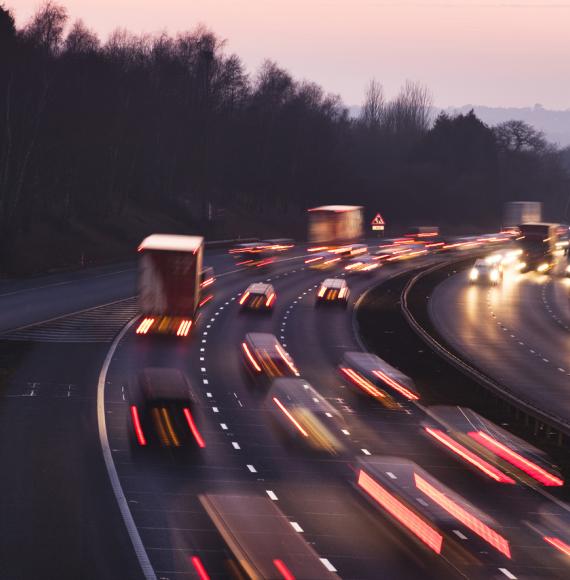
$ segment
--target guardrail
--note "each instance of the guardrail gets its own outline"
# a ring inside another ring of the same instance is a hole
[[[562,446],[566,439],[570,439],[570,423],[563,418],[536,408],[534,403],[515,393],[507,386],[495,380],[459,357],[434,337],[421,325],[413,314],[409,306],[409,295],[414,286],[423,278],[443,268],[455,266],[464,260],[458,260],[450,263],[437,264],[418,273],[408,281],[402,292],[401,309],[403,316],[414,331],[434,352],[443,357],[456,368],[483,387],[490,393],[513,410],[517,418],[522,418],[526,426],[534,427],[534,433],[538,435],[541,432],[550,437],[555,437],[558,445]]]

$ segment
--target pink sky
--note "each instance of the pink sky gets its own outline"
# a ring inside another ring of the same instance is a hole
[[[266,58],[274,59],[296,77],[315,81],[331,92],[340,94],[347,105],[360,104],[368,79],[375,77],[382,83],[388,96],[394,95],[406,79],[418,80],[429,86],[437,106],[472,104],[495,106],[526,106],[540,103],[549,108],[570,109],[570,77],[568,63],[570,59],[570,0],[515,0],[511,2],[492,0],[388,1],[370,0],[62,0],[72,19],[81,18],[104,38],[117,26],[136,32],[176,31],[190,29],[202,22],[227,41],[227,51],[239,54],[251,72]],[[0,0],[13,9],[19,27],[24,24],[40,3],[36,0]]]

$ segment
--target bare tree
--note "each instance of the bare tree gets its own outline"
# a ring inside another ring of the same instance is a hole
[[[518,153],[528,151],[539,153],[547,152],[548,146],[543,133],[537,130],[529,124],[519,120],[510,120],[497,125],[494,129],[495,138],[500,149],[504,152],[514,152]]]
[[[48,0],[38,10],[24,30],[24,36],[31,40],[49,53],[56,54],[60,49],[62,44],[63,34],[68,17],[66,8],[50,0]]]
[[[385,101],[383,87],[376,79],[372,79],[369,84],[366,93],[365,101],[361,111],[360,120],[368,128],[378,127],[381,125],[385,111]]]
[[[400,133],[404,135],[416,135],[426,133],[430,126],[430,119],[432,104],[432,97],[429,89],[420,83],[407,80],[397,97],[386,107],[385,122],[386,128],[393,133]]]
[[[86,27],[82,20],[76,20],[66,38],[63,45],[66,53],[75,54],[79,54],[92,53],[98,50],[100,43],[97,35]]]

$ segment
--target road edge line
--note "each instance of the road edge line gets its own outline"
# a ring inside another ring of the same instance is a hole
[[[129,536],[142,572],[146,580],[156,580],[156,575],[143,544],[121,485],[112,455],[109,443],[105,417],[105,386],[107,373],[117,348],[123,338],[139,317],[136,317],[126,324],[113,341],[108,351],[100,371],[97,390],[97,409],[98,429],[101,448],[111,486]]]

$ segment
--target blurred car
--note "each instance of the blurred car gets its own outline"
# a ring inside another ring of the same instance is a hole
[[[276,294],[274,287],[270,284],[264,283],[252,283],[248,287],[241,297],[239,303],[241,310],[250,310],[266,312],[270,312],[275,304]]]
[[[275,261],[274,252],[267,244],[258,242],[252,243],[244,243],[238,244],[233,248],[228,251],[236,261],[236,265],[244,268],[259,269],[265,269]]]
[[[280,378],[273,381],[266,400],[266,407],[273,418],[287,436],[317,451],[325,451],[332,454],[339,453],[344,448],[335,433],[341,432],[338,424],[342,423],[342,416],[338,410],[326,400],[306,381],[300,378]]]
[[[359,458],[357,462],[355,488],[383,517],[424,550],[442,557],[441,563],[446,562],[454,566],[460,562],[467,578],[495,578],[493,567],[504,566],[511,558],[511,548],[509,540],[505,537],[498,522],[466,499],[442,483],[414,462],[400,457],[380,457]]]
[[[331,250],[330,251],[344,259],[351,259],[358,256],[361,256],[368,253],[368,245],[359,243],[357,244],[351,244],[338,247]]]
[[[195,415],[195,398],[189,380],[181,370],[172,368],[155,368],[149,367],[139,372],[131,383],[129,391],[131,400],[130,414],[133,439],[139,447],[156,447],[179,448],[187,446],[205,448],[205,442],[197,426]]]
[[[322,281],[316,295],[316,300],[315,305],[319,305],[327,303],[336,304],[334,303],[340,304],[346,307],[347,306],[350,292],[347,282],[341,278],[328,278]]]
[[[362,392],[374,398],[384,406],[391,409],[403,408],[401,404],[411,401],[418,401],[420,397],[413,380],[409,377],[377,356],[370,353],[356,352],[345,352],[339,368],[340,373],[350,381],[352,385]]]
[[[477,259],[474,264],[469,273],[469,280],[471,284],[486,284],[497,285],[503,281],[503,269],[500,262],[490,262],[485,259]]]
[[[206,267],[202,269],[200,276],[200,298],[199,307],[203,306],[213,299],[212,287],[215,281],[214,267]]]
[[[381,265],[381,261],[377,258],[366,254],[361,256],[350,259],[345,267],[345,271],[352,274],[373,274]]]
[[[339,265],[342,257],[332,252],[327,251],[317,253],[304,261],[309,269],[320,270],[324,270],[331,269]]]
[[[269,333],[247,333],[241,346],[242,348],[243,360],[246,369],[252,378],[256,380],[267,380],[282,377],[298,377],[299,373],[291,357],[275,336]]]

